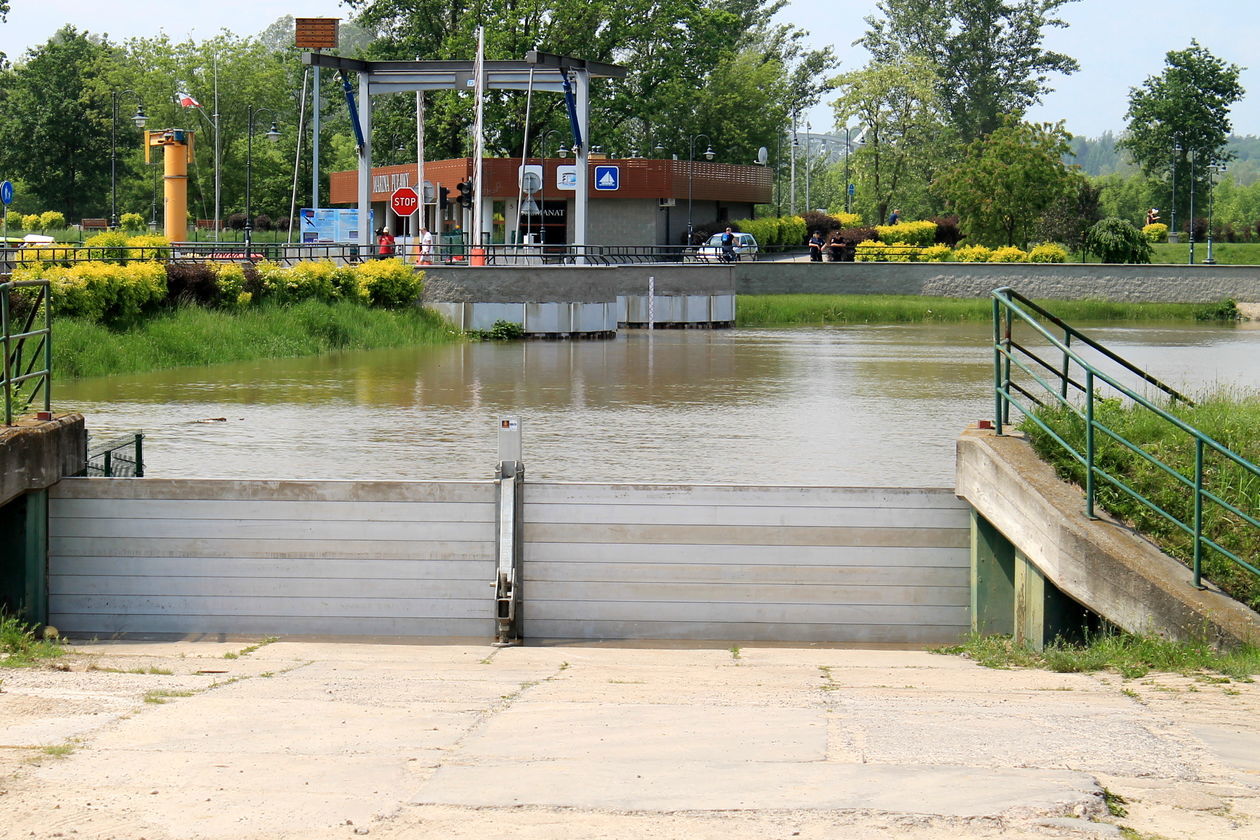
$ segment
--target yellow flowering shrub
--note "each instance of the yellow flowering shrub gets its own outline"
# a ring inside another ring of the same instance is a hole
[[[1028,261],[1028,254],[1021,249],[1015,246],[1006,246],[995,249],[990,255],[989,261],[1011,263]]]

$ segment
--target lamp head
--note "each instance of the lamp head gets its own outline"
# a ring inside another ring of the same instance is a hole
[[[712,161],[715,157],[715,153],[710,144],[710,146],[705,150],[704,157],[708,160]]]
[[[135,125],[139,129],[143,129],[147,123],[147,118],[142,104],[138,104],[136,112],[132,119]]]
[[[274,119],[269,130],[265,135],[270,142],[277,143],[281,136],[281,134]]]

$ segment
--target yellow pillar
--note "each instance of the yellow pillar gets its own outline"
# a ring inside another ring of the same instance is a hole
[[[172,242],[182,242],[188,239],[187,216],[187,168],[193,153],[193,132],[176,129],[147,132],[146,159],[148,163],[150,148],[157,146],[163,147],[164,174],[164,234]]]

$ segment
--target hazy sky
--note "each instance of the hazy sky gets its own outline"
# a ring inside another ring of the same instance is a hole
[[[1187,48],[1192,37],[1218,57],[1242,66],[1260,63],[1255,47],[1260,41],[1260,18],[1255,0],[1214,0],[1210,3],[1163,0],[1079,0],[1060,11],[1070,27],[1048,31],[1047,46],[1077,58],[1082,70],[1071,76],[1052,79],[1054,90],[1028,117],[1038,120],[1064,120],[1074,134],[1089,136],[1123,129],[1129,89],[1162,70],[1165,52]],[[8,22],[0,25],[0,48],[14,60],[29,46],[40,44],[65,23],[119,40],[165,31],[175,39],[209,37],[223,27],[244,35],[257,33],[282,15],[348,17],[348,11],[335,0],[213,0],[207,3],[134,3],[124,8],[121,3],[86,2],[82,0],[12,0]],[[858,69],[866,62],[866,52],[850,45],[865,29],[864,17],[875,12],[876,0],[791,0],[780,17],[810,31],[812,46],[833,45],[844,70]],[[1260,134],[1260,65],[1243,71],[1242,82],[1248,93],[1231,113],[1235,134]],[[806,115],[815,132],[831,129],[831,109],[823,104]]]

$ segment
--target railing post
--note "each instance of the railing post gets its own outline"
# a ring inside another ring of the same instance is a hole
[[[1003,387],[1005,391],[1009,393],[1011,382],[1011,372],[1012,362],[1011,358],[1012,348],[1013,314],[1009,306],[1005,308],[1004,329],[1004,341],[1005,345]],[[1010,402],[1008,398],[1003,403],[1003,423],[1010,425]]]
[[[1194,535],[1193,558],[1192,566],[1193,572],[1193,585],[1199,589],[1204,589],[1201,579],[1203,510],[1204,444],[1202,437],[1195,436],[1195,491],[1193,516],[1194,520],[1193,527]]]
[[[1085,390],[1086,408],[1086,427],[1085,431],[1086,459],[1086,507],[1085,512],[1088,518],[1097,519],[1094,509],[1095,495],[1095,447],[1094,424],[1094,374],[1091,368],[1087,368],[1085,374],[1086,386]]]
[[[45,373],[43,385],[44,393],[44,411],[51,417],[51,411],[52,357],[51,300],[51,284],[49,283],[42,288],[41,293],[44,309],[44,367]]]
[[[1003,406],[1002,377],[1001,327],[1001,300],[995,296],[993,300],[993,317],[994,391],[994,417],[995,433],[999,436],[1003,434],[1002,410]]]
[[[142,432],[137,432],[135,436],[135,477],[140,478],[144,477],[143,454],[142,442],[144,436]]]
[[[0,287],[0,336],[3,342],[3,380],[4,384],[3,395],[5,403],[4,411],[5,425],[12,425],[12,391],[10,353],[11,345],[9,321],[9,295],[10,287],[6,284]]]
[[[1061,378],[1061,397],[1066,401],[1068,394],[1068,386],[1070,375],[1070,356],[1069,352],[1071,340],[1071,332],[1065,329],[1064,336],[1064,345],[1066,349],[1063,352],[1063,364]]]

